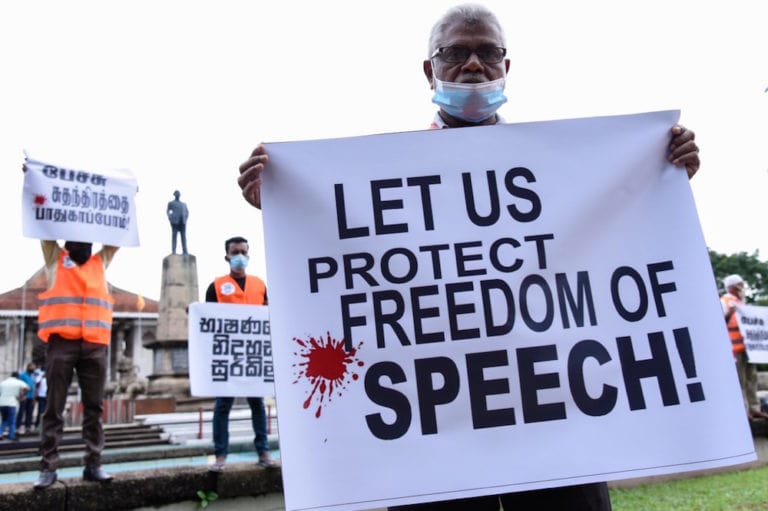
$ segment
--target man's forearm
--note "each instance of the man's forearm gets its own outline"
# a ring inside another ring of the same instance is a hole
[[[46,268],[50,267],[57,261],[60,250],[61,250],[59,246],[57,241],[53,240],[41,240],[41,247],[44,259],[44,263]]]
[[[106,269],[111,263],[114,256],[120,247],[108,245],[104,245],[100,252],[105,268]]]

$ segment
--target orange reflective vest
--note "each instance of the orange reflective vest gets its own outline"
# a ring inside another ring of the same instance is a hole
[[[734,354],[740,353],[745,351],[744,340],[739,329],[737,314],[734,312],[727,321],[728,334],[732,345],[732,350]],[[743,304],[741,300],[729,293],[726,293],[720,298],[723,305],[726,310],[732,306]]]
[[[242,304],[263,305],[265,301],[266,287],[263,281],[257,277],[246,274],[245,290],[241,289],[235,280],[229,275],[215,279],[214,285],[218,303],[231,303]]]
[[[54,284],[50,289],[38,295],[40,303],[38,314],[38,335],[44,342],[48,341],[51,334],[57,334],[66,339],[79,339],[98,344],[109,345],[111,336],[112,313],[114,301],[107,289],[102,258],[97,253],[81,266],[76,265],[68,256],[67,250],[62,250],[58,259]]]

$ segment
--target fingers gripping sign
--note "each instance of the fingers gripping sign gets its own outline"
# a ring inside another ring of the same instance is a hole
[[[669,148],[669,161],[678,166],[685,166],[689,179],[698,171],[700,165],[699,152],[698,146],[695,142],[695,133],[681,125],[677,124],[671,128],[672,138]]]
[[[250,157],[246,161],[240,165],[239,170],[240,175],[238,179],[238,184],[246,201],[257,208],[261,209],[261,200],[260,189],[262,181],[261,174],[265,167],[269,159],[263,144],[259,144],[252,152]]]

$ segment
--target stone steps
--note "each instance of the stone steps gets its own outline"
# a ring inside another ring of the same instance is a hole
[[[104,452],[114,449],[120,449],[130,447],[148,446],[170,444],[169,436],[159,425],[144,425],[137,423],[120,425],[104,425],[105,437],[105,443]],[[18,435],[16,441],[4,440],[0,442],[0,461],[10,461],[16,458],[24,458],[38,455],[40,443],[39,433],[32,435]],[[84,451],[81,428],[66,428],[58,449],[63,453],[75,451]]]
[[[105,447],[102,453],[102,462],[106,465],[113,463],[207,456],[212,453],[212,411],[197,412],[138,415],[134,423],[105,425]],[[32,436],[21,435],[17,442],[0,441],[0,474],[38,470],[40,461],[39,448],[39,433]],[[230,414],[230,453],[253,450],[253,433],[250,417],[250,409],[246,406],[233,408]],[[60,445],[60,467],[81,466],[84,449],[80,427],[67,427]],[[276,417],[272,416],[270,422],[269,446],[271,450],[278,449],[276,433]]]

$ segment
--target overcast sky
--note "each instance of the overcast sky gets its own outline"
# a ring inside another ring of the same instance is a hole
[[[137,201],[141,246],[120,251],[107,275],[112,284],[158,300],[163,257],[170,253],[170,229],[164,211],[176,188],[190,208],[188,235],[190,252],[196,256],[201,294],[214,277],[227,272],[222,241],[237,234],[251,240],[251,272],[268,278],[263,253],[261,215],[242,200],[236,182],[237,168],[258,142],[323,138],[426,129],[435,111],[422,69],[431,24],[456,1],[214,1],[4,2],[0,6],[0,91],[0,165],[5,175],[0,188],[0,206],[3,210],[0,293],[20,285],[43,264],[38,241],[21,236],[22,150],[40,160],[95,171],[105,168],[131,168],[140,185]],[[482,2],[496,12],[505,28],[511,66],[506,90],[510,101],[500,111],[510,123],[681,108],[682,123],[696,131],[703,167],[692,183],[704,235],[710,248],[727,253],[760,249],[762,260],[768,256],[764,219],[768,176],[768,54],[766,2],[617,1],[493,1]]]

